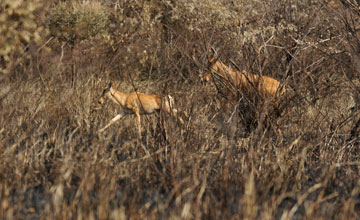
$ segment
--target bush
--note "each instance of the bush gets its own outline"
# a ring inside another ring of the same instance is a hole
[[[51,27],[55,39],[46,44],[53,50],[38,50],[30,54],[32,62],[20,62],[13,72],[23,74],[30,69],[37,73],[26,79],[17,76],[4,86],[0,85],[0,215],[3,219],[73,219],[77,218],[92,219],[238,219],[359,219],[360,114],[359,99],[360,77],[358,16],[356,0],[331,0],[333,9],[328,8],[324,0],[292,1],[285,0],[215,1],[199,0],[165,1],[131,0],[54,0],[49,10],[45,10],[48,20],[41,19],[36,23],[44,29]],[[209,45],[217,48],[222,62],[252,73],[274,77],[286,87],[287,91],[280,101],[282,114],[272,116],[266,106],[240,92],[235,101],[219,94],[214,83],[202,85],[198,76],[200,71],[207,70]],[[135,118],[128,115],[101,133],[97,132],[121,110],[119,106],[110,102],[98,107],[97,100],[109,80],[122,82],[115,88],[129,93],[136,89],[141,92],[172,95],[176,101],[176,107],[185,121],[184,127],[163,112],[141,116],[142,138],[138,138]],[[20,59],[15,53],[8,62]],[[5,5],[1,10],[9,14]],[[348,2],[348,9],[341,4]]]
[[[0,5],[0,72],[8,73],[13,65],[20,61],[20,58],[25,55],[25,52],[31,42],[36,45],[40,45],[42,41],[41,35],[47,32],[45,28],[37,23],[38,18],[35,15],[36,10],[40,9],[43,4],[41,0],[26,1],[22,0],[0,0]]]
[[[49,19],[48,24],[52,35],[63,41],[73,44],[76,39],[80,41],[100,37],[106,35],[109,22],[109,10],[104,6],[100,3],[95,1],[80,3],[76,1],[72,1],[68,2],[60,2],[51,10]]]

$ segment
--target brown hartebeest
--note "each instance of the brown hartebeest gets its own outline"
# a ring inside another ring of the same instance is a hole
[[[111,125],[123,117],[130,114],[135,114],[137,118],[137,121],[139,136],[141,136],[141,122],[140,115],[145,114],[151,114],[157,112],[155,111],[164,110],[171,115],[175,116],[179,121],[182,125],[184,122],[181,117],[178,116],[176,108],[173,106],[175,105],[173,97],[169,95],[162,96],[157,94],[146,94],[138,92],[133,92],[129,94],[119,91],[113,88],[110,81],[104,88],[103,92],[101,96],[98,101],[100,104],[104,104],[104,98],[106,97],[110,99],[115,103],[120,105],[122,107],[123,111],[114,117],[106,126],[99,130],[99,132],[102,132]]]

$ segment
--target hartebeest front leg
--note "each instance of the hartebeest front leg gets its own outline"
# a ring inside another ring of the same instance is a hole
[[[99,132],[102,132],[111,125],[120,119],[124,116],[128,114],[124,113],[126,112],[122,112],[120,113],[113,118],[106,126],[99,130]]]
[[[141,122],[140,113],[139,112],[135,112],[137,119],[138,129],[138,133],[140,139],[141,137]]]

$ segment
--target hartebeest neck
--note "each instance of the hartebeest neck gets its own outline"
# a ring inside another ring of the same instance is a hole
[[[107,96],[114,102],[122,106],[125,106],[126,100],[129,94],[118,91],[112,88],[111,87],[109,93],[107,93]]]
[[[214,72],[219,72],[226,71],[228,69],[227,66],[220,61],[219,60],[217,61],[211,66],[211,70]]]

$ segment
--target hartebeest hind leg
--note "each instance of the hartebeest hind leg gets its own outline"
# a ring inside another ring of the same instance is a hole
[[[184,122],[183,120],[178,114],[178,113],[177,109],[173,106],[174,104],[174,98],[172,96],[168,95],[164,98],[163,102],[164,101],[162,105],[162,109],[164,109],[168,114],[174,116],[183,126]]]
[[[124,116],[128,114],[124,113],[126,112],[122,112],[120,113],[113,118],[106,126],[99,130],[99,132],[103,132],[103,131],[114,123],[119,120]]]

